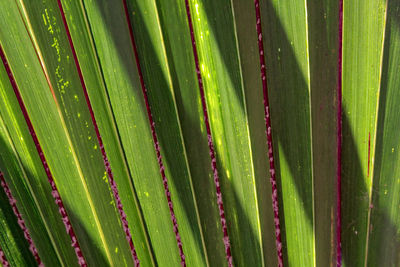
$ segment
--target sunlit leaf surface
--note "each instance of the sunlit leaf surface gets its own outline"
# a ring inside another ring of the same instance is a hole
[[[51,1],[5,0],[0,2],[0,174],[2,181],[0,196],[0,244],[1,264],[15,266],[34,266],[40,262],[47,266],[139,266],[222,266],[398,266],[400,262],[400,241],[399,118],[397,110],[400,103],[398,69],[400,57],[400,17],[398,0],[357,1],[353,0],[292,0],[288,1],[198,0],[57,0]],[[343,3],[343,21],[338,14]]]

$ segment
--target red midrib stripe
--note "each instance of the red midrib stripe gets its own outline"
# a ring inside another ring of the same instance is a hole
[[[126,238],[128,241],[133,259],[134,259],[135,266],[139,266],[140,264],[133,242],[127,219],[126,213],[124,212],[122,203],[119,194],[118,190],[111,168],[104,146],[102,139],[93,110],[88,94],[80,66],[70,32],[66,19],[64,11],[60,0],[57,0],[59,8],[67,35],[70,46],[78,73],[83,90],[86,101],[91,117],[92,122],[95,129],[96,134],[102,155],[105,168],[108,174],[109,180],[115,201],[116,201],[119,214],[125,234]]]
[[[84,258],[79,244],[75,233],[73,229],[66,211],[60,196],[53,177],[48,165],[42,149],[29,116],[15,80],[12,72],[5,55],[2,47],[0,44],[0,56],[5,67],[10,81],[22,112],[33,140],[38,153],[52,189],[52,195],[57,205],[67,232],[71,238],[72,244],[71,244],[75,251],[78,261],[81,266],[87,266],[86,262]]]
[[[8,267],[10,266],[9,262],[8,262],[6,257],[1,247],[0,248],[0,264],[4,267]]]
[[[342,265],[341,235],[341,164],[342,142],[342,58],[343,26],[343,0],[339,0],[339,18],[338,41],[339,45],[338,50],[338,57],[337,61],[338,67],[338,74],[337,97],[337,104],[338,102],[337,111],[337,171],[337,199],[336,230],[336,235],[337,263],[337,267],[341,267]]]
[[[202,80],[202,76],[200,71],[198,54],[197,49],[191,15],[189,1],[185,0],[187,17],[190,31],[193,52],[199,87],[200,92],[203,111],[204,120],[206,127],[208,141],[209,151],[211,159],[212,171],[213,169],[214,182],[216,187],[217,203],[219,208],[219,212],[220,218],[223,234],[223,238],[225,249],[226,258],[229,266],[233,266],[233,261],[231,251],[231,247],[230,242],[225,215],[223,202],[221,189],[219,180],[219,176],[216,163],[216,158],[213,141],[211,133],[207,108],[205,95]]]
[[[15,216],[16,216],[18,221],[18,225],[19,225],[24,234],[24,236],[27,241],[29,245],[29,249],[34,257],[39,266],[42,266],[42,263],[40,257],[38,253],[35,245],[30,235],[28,228],[27,228],[19,210],[16,204],[16,200],[13,196],[5,180],[2,172],[0,170],[0,183],[4,190],[11,206]],[[2,252],[1,250],[0,254],[0,256]]]
[[[266,132],[270,170],[270,181],[272,188],[272,202],[273,206],[274,218],[276,241],[276,245],[278,261],[278,266],[283,267],[283,259],[282,246],[280,224],[279,215],[278,194],[275,171],[274,160],[274,156],[272,136],[272,131],[270,115],[270,108],[269,104],[266,69],[265,63],[261,21],[261,15],[260,11],[259,0],[254,0],[256,15],[256,24],[258,39],[259,52],[260,66],[264,100],[266,130]]]
[[[130,36],[131,41],[133,48],[140,81],[146,107],[148,118],[150,125],[153,140],[155,147],[156,152],[161,175],[162,177],[165,193],[168,203],[171,219],[173,224],[173,228],[179,250],[181,261],[181,266],[186,266],[185,255],[184,255],[182,243],[178,228],[178,226],[169,189],[168,182],[165,174],[164,167],[160,150],[160,147],[155,129],[155,123],[153,119],[148,98],[147,91],[144,81],[143,75],[140,64],[139,59],[138,52],[132,28],[127,5],[126,0],[123,0],[124,10],[128,25]]]

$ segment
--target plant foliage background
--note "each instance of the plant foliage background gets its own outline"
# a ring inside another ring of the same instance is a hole
[[[0,173],[3,190],[0,194],[0,256],[2,265],[27,266],[43,264],[47,266],[134,266],[177,266],[182,263],[191,266],[396,266],[400,265],[400,162],[399,115],[400,13],[398,0],[344,1],[324,0],[255,0],[120,0],[2,0],[0,4]]]

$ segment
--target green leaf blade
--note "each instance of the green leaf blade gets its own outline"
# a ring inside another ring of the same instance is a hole
[[[252,156],[244,91],[240,61],[238,54],[238,42],[236,37],[232,3],[224,2],[190,1],[190,6],[195,37],[199,60],[199,68],[201,72],[205,95],[207,108],[215,150],[224,208],[228,224],[228,231],[232,249],[233,263],[240,266],[246,263],[252,265],[264,265],[264,260],[261,242],[260,220],[257,199],[256,183],[252,161]],[[217,25],[229,25],[228,30],[223,30]],[[206,135],[204,123],[203,135]]]
[[[54,4],[52,9],[39,5],[33,7],[26,5],[27,12],[20,2],[21,6],[8,8],[24,10],[24,19],[27,24],[31,35],[34,31],[38,40],[32,36],[35,46],[39,51],[47,46],[52,53],[48,53],[44,59],[39,57],[48,72],[50,85],[53,81],[56,87],[50,88],[37,59],[36,52],[19,50],[24,57],[24,61],[17,57],[12,58],[10,65],[15,66],[15,76],[32,121],[61,195],[64,199],[68,214],[71,218],[74,229],[81,237],[80,242],[89,262],[107,261],[127,264],[131,263],[131,257],[124,233],[121,228],[118,214],[114,205],[110,186],[101,181],[102,177],[107,181],[101,154],[96,144],[94,129],[92,127],[86,103],[76,104],[76,97],[84,99],[74,63],[68,60],[72,58],[65,35],[61,36],[61,20]],[[35,66],[38,74],[30,77],[43,77],[35,83],[28,79],[20,79],[23,72],[20,64],[30,57],[31,61],[26,63]],[[1,41],[5,43],[6,51],[10,51],[10,44],[16,36],[12,36],[7,39],[2,35]],[[53,107],[46,112],[36,105],[41,102],[48,103],[43,106]],[[40,85],[48,90],[28,89]],[[69,84],[72,89],[64,95],[64,90]],[[58,49],[59,41],[66,50]],[[86,141],[89,136],[93,136],[94,140],[90,142]],[[55,100],[63,106],[53,105]],[[41,20],[31,20],[30,15]],[[111,257],[111,253],[120,255],[118,257]],[[62,70],[64,77],[57,77]],[[75,189],[69,185],[75,181]],[[61,57],[65,65],[60,65]],[[52,31],[47,28],[52,25]],[[44,21],[43,16],[49,20]],[[25,29],[24,25],[19,29]],[[4,34],[10,34],[6,30]],[[71,108],[75,105],[76,110]],[[24,38],[29,38],[26,34]],[[73,212],[70,207],[74,207]]]
[[[146,86],[149,104],[154,122],[166,176],[168,180],[168,184],[181,239],[187,265],[206,266],[205,250],[199,223],[196,204],[194,200],[193,191],[185,147],[183,143],[181,127],[177,112],[176,102],[173,90],[173,82],[162,33],[156,1],[133,1],[127,5],[130,16],[138,53],[138,60],[142,70],[144,82]]]
[[[398,77],[398,65],[400,61],[400,50],[399,43],[400,39],[399,22],[400,15],[398,7],[399,1],[388,1],[383,53],[381,82],[379,101],[379,110],[377,126],[376,148],[375,153],[372,192],[372,197],[370,208],[369,237],[367,241],[367,247],[366,266],[398,266],[400,263],[400,231],[399,227],[400,223],[399,208],[400,202],[399,195],[400,189],[399,170],[399,143],[398,139],[399,127],[398,108],[400,99],[399,90],[400,81]]]
[[[101,65],[112,66],[112,68],[104,68],[103,72],[112,108],[113,109],[118,130],[139,200],[154,252],[156,262],[172,265],[180,263],[179,252],[172,225],[169,210],[155,150],[147,112],[143,94],[141,89],[134,51],[132,46],[126,17],[119,14],[124,14],[124,6],[120,3],[110,8],[110,3],[103,1],[93,3],[85,2],[85,6],[93,33],[94,40],[98,53]],[[168,263],[162,260],[169,257]],[[170,196],[176,195],[172,191]]]
[[[312,147],[311,98],[312,89],[310,85],[309,52],[306,1],[291,1],[286,3],[275,1],[265,1],[260,4],[262,15],[261,19],[264,33],[264,49],[266,57],[267,78],[272,129],[272,134],[274,145],[274,159],[277,175],[277,181],[279,190],[280,218],[283,232],[284,264],[294,266],[315,266],[314,193]],[[297,255],[303,255],[300,259]]]
[[[95,116],[96,121],[105,149],[107,159],[110,163],[113,174],[130,228],[135,249],[142,265],[151,265],[153,262],[153,257],[147,234],[135,191],[121,144],[118,135],[113,113],[110,104],[105,86],[101,68],[99,62],[83,3],[76,1],[62,1],[65,13],[72,39],[77,55],[85,84]]]
[[[3,257],[9,264],[18,266],[25,265],[35,265],[36,262],[32,254],[29,250],[29,246],[20,227],[11,207],[7,196],[2,188],[0,192],[0,204],[1,202],[0,211],[0,249],[4,255]],[[4,262],[1,260],[0,264]]]
[[[307,0],[308,32],[310,79],[311,95],[312,139],[314,193],[315,257],[315,266],[336,266],[338,245],[337,234],[337,200],[338,195],[337,189],[338,183],[337,170],[338,164],[337,160],[338,146],[337,112],[338,108],[338,84],[339,16],[339,8],[338,1],[321,1]]]
[[[373,167],[375,155],[375,146],[377,135],[378,106],[382,65],[382,56],[386,6],[384,1],[373,1],[361,5],[356,1],[344,1],[343,29],[343,123],[342,178],[342,245],[344,266],[366,266],[366,247],[369,229],[369,215],[373,178]]]

